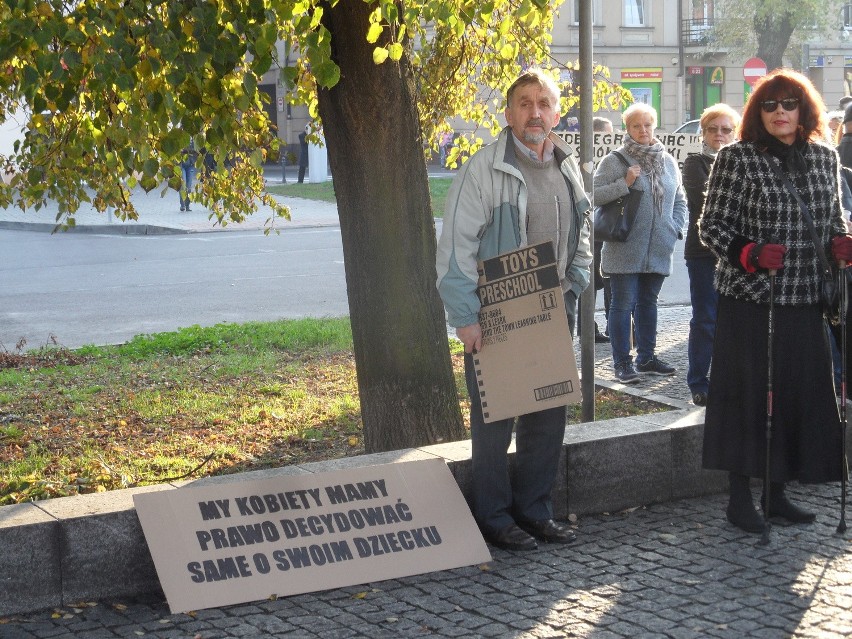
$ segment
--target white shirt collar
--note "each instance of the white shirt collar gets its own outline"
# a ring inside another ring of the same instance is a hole
[[[542,161],[546,162],[552,159],[554,155],[554,144],[549,138],[545,138],[543,150],[542,159],[540,160],[537,153],[524,144],[512,131],[512,137],[518,150],[533,160],[538,162]]]

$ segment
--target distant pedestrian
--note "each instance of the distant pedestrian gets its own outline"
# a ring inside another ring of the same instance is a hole
[[[305,172],[308,165],[308,147],[307,136],[308,126],[306,125],[305,130],[298,135],[300,148],[299,155],[299,160],[298,183],[304,183]]]
[[[730,492],[726,515],[731,524],[748,532],[762,532],[765,525],[752,500],[749,478],[770,476],[768,514],[795,523],[810,523],[816,518],[813,512],[790,502],[784,492],[788,481],[812,482],[840,481],[842,473],[841,428],[833,385],[830,348],[820,299],[821,261],[816,247],[836,261],[852,259],[852,238],[847,233],[840,207],[837,152],[822,143],[826,116],[822,98],[806,76],[783,67],[760,79],[745,104],[738,142],[721,148],[713,164],[698,235],[717,257],[715,284],[719,297],[712,367],[723,374],[711,374],[705,421],[703,467],[729,472]],[[799,193],[813,219],[817,245],[793,190]],[[771,326],[773,351],[768,353]],[[772,386],[769,394],[770,364]]]
[[[734,141],[735,130],[740,120],[739,114],[726,104],[719,103],[704,110],[700,120],[702,140],[702,152],[688,155],[684,162],[682,174],[689,212],[689,221],[684,250],[684,256],[689,276],[692,313],[689,330],[687,383],[691,391],[694,405],[705,406],[709,389],[709,375],[715,330],[718,297],[713,284],[716,262],[715,256],[698,238],[698,222],[702,212],[707,183],[712,165],[720,148]]]
[[[195,149],[194,140],[190,139],[190,143],[183,151],[183,156],[180,165],[182,179],[182,183],[180,193],[180,211],[190,211],[190,199],[189,195],[194,185],[196,173],[196,162],[198,154]]]

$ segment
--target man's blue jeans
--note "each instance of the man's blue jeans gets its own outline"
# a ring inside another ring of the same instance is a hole
[[[718,296],[713,284],[716,260],[712,257],[686,258],[686,264],[689,276],[692,312],[688,340],[688,360],[687,383],[692,393],[707,393],[709,388],[708,376],[711,364],[717,312]]]
[[[633,273],[631,274],[610,274],[610,283],[612,296],[608,322],[613,361],[616,366],[631,362],[630,347],[631,318],[633,321],[636,343],[637,356],[636,361],[642,363],[649,361],[655,354],[657,328],[658,298],[665,276],[653,273]]]

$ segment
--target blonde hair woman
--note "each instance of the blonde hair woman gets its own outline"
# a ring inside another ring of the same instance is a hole
[[[639,373],[654,375],[673,375],[676,369],[656,356],[657,316],[658,295],[665,277],[671,274],[675,241],[681,238],[687,214],[687,207],[677,163],[654,135],[657,121],[656,111],[650,105],[635,103],[622,113],[626,131],[623,145],[603,158],[596,169],[594,177],[595,203],[601,205],[627,195],[630,187],[644,191],[631,233],[626,242],[603,242],[601,268],[603,275],[609,277],[612,294],[608,322],[615,376],[622,384],[639,382]],[[634,323],[637,359],[635,368],[631,352],[631,319]]]

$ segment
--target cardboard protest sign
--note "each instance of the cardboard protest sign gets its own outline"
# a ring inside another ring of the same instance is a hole
[[[134,503],[164,591],[173,613],[314,591],[453,568],[490,561],[491,556],[456,483],[443,459],[388,464],[326,473],[285,476],[272,479],[183,488],[134,496]]]
[[[654,133],[682,170],[683,163],[689,153],[701,153],[701,136],[689,134],[671,134],[658,130]],[[623,144],[625,133],[618,131],[613,133],[594,133],[594,163],[597,164],[603,157]],[[557,131],[555,133],[574,149],[575,159],[579,162],[580,132]]]
[[[551,241],[513,251],[484,261],[477,291],[481,305],[479,320],[482,330],[482,349],[473,357],[485,423],[581,401],[579,377],[558,274],[556,257]]]

